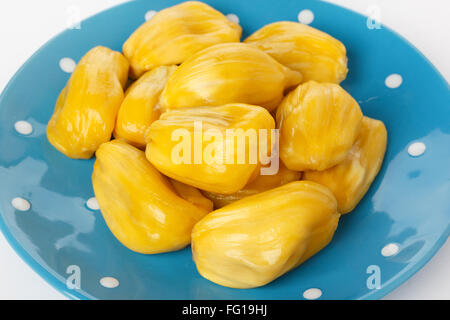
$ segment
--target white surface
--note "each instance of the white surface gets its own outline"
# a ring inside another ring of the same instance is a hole
[[[391,243],[387,245],[381,250],[381,254],[386,257],[389,257],[395,255],[399,252],[399,247],[398,245],[394,243]]]
[[[408,148],[408,152],[411,156],[416,157],[417,157],[423,154],[426,150],[426,145],[422,142],[414,142],[416,143],[412,143]]]
[[[145,20],[147,21],[151,19],[157,12],[158,11],[152,10],[148,11],[145,15]]]
[[[62,58],[59,63],[60,67],[63,71],[67,73],[71,73],[75,70],[76,66],[76,62],[73,59],[69,58]]]
[[[306,299],[310,300],[314,300],[318,299],[322,296],[322,292],[320,289],[316,288],[312,288],[307,290],[303,293],[303,297]]]
[[[2,0],[0,4],[0,37],[2,41],[2,50],[0,54],[0,89],[1,91],[20,66],[42,45],[53,36],[69,26],[77,26],[77,15],[84,18],[111,6],[124,2],[124,0],[38,0]],[[450,28],[448,14],[450,7],[450,1],[436,0],[328,0],[364,14],[372,14],[380,19],[382,23],[397,31],[415,45],[440,71],[448,81],[450,77],[450,44],[447,33]],[[28,267],[9,246],[0,233],[0,299],[64,299],[64,296],[51,287]],[[450,268],[450,240],[443,247],[433,259],[409,281],[386,297],[388,299],[450,299],[450,278],[447,273]],[[299,0],[299,10],[303,9]]]
[[[94,197],[91,198],[87,200],[86,205],[89,209],[94,210],[98,210],[100,209],[97,199]]]
[[[305,9],[301,11],[300,11],[298,15],[298,21],[303,24],[309,25],[310,24],[314,21],[314,14],[311,10]]]
[[[18,197],[13,199],[12,198],[11,204],[15,209],[20,211],[24,212],[28,211],[31,207],[30,203],[25,199]]]
[[[235,14],[231,13],[232,14],[228,14],[225,16],[229,19],[228,20],[237,24],[241,23],[240,22],[240,21],[239,17]]]
[[[103,287],[108,288],[110,289],[115,288],[119,286],[119,282],[116,278],[110,277],[105,277],[100,280],[100,283]]]
[[[403,80],[401,75],[397,74],[391,74],[386,78],[385,83],[386,86],[393,89],[393,88],[397,88],[401,85]]]
[[[14,125],[15,129],[19,134],[24,135],[29,135],[33,132],[33,128],[31,124],[29,122],[25,121],[17,121]]]

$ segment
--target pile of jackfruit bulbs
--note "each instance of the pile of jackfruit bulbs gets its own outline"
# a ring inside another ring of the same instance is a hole
[[[352,211],[365,194],[380,169],[386,148],[387,132],[383,122],[363,116],[358,104],[339,84],[348,75],[346,49],[342,43],[324,32],[296,22],[276,22],[265,26],[240,43],[242,28],[211,7],[200,2],[186,2],[161,11],[135,31],[124,44],[122,54],[103,47],[95,47],[81,59],[59,97],[47,130],[48,141],[57,149],[72,159],[88,159],[96,155],[92,178],[95,195],[106,223],[117,239],[131,250],[145,254],[155,254],[179,250],[191,244],[194,262],[202,276],[220,285],[236,288],[251,288],[265,285],[299,265],[325,247],[332,239],[341,215]],[[270,165],[259,153],[256,161],[247,161],[255,150],[247,139],[243,145],[244,161],[219,161],[225,159],[237,160],[237,143],[225,148],[229,140],[218,142],[205,134],[212,131],[219,135],[234,130],[276,133],[274,138],[269,134],[257,143],[268,142],[270,159],[280,160],[276,171],[267,174]],[[214,161],[195,160],[196,148],[202,152],[212,152]],[[180,140],[188,147],[179,149]]]

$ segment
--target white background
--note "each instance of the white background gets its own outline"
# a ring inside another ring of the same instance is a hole
[[[1,42],[0,63],[0,91],[4,88],[8,81],[22,64],[42,45],[53,36],[65,29],[70,19],[70,5],[79,8],[82,19],[104,9],[126,1],[121,0],[3,0],[0,3],[0,36]],[[372,14],[375,5],[379,10],[382,23],[395,30],[412,42],[440,71],[448,81],[450,77],[450,43],[448,33],[450,26],[448,15],[450,8],[450,1],[442,0],[328,0],[364,14]],[[0,233],[0,299],[65,299],[64,296],[51,287],[28,267],[14,252]],[[386,297],[386,299],[450,299],[450,278],[448,274],[450,267],[450,240],[443,247],[431,261],[411,279]],[[302,2],[299,0],[299,10]],[[418,79],[419,82],[427,79]]]

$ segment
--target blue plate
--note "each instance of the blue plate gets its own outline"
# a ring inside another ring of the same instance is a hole
[[[249,1],[235,0],[206,1],[225,14],[234,13],[239,17],[246,36],[266,24],[281,20],[297,20],[298,13],[305,9],[312,11],[315,17],[311,25],[329,33],[343,42],[348,50],[350,72],[343,85],[359,102],[365,115],[382,120],[388,128],[389,142],[383,167],[364,199],[352,213],[343,217],[335,237],[328,247],[298,268],[261,289],[241,290],[222,287],[203,279],[196,270],[189,248],[175,253],[148,256],[134,253],[122,246],[109,231],[99,211],[89,209],[85,204],[93,195],[91,176],[94,161],[70,160],[54,149],[46,139],[45,128],[50,117],[58,94],[70,76],[59,68],[62,57],[78,61],[92,46],[103,45],[119,51],[126,38],[144,21],[145,14],[151,10],[159,10],[179,2],[173,0],[131,1],[81,22],[81,29],[67,30],[49,42],[30,58],[12,79],[0,98],[0,189],[1,229],[12,246],[31,267],[55,287],[71,298],[96,299],[302,299],[321,292],[321,299],[378,299],[396,288],[421,268],[436,252],[450,235],[450,97],[448,84],[426,59],[406,41],[385,27],[358,14],[324,2],[314,1],[281,0],[276,4],[270,0]],[[15,122],[25,120],[34,127],[30,135],[19,134],[15,129]],[[426,145],[425,153],[412,157],[407,150],[413,153]],[[26,211],[17,210],[12,204],[13,198],[22,198],[28,202],[13,201],[17,208],[30,209]],[[104,287],[115,283],[105,276],[117,279],[119,285],[114,288]],[[80,289],[73,278],[81,270]]]

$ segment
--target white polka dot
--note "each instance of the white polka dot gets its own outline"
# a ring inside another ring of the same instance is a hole
[[[76,62],[73,59],[69,58],[62,58],[59,63],[61,70],[67,73],[72,73],[74,70],[76,66]]]
[[[29,122],[25,121],[17,121],[14,125],[16,131],[20,134],[25,135],[29,135],[33,132],[33,128],[31,124]]]
[[[95,197],[91,197],[93,198],[88,199],[86,203],[86,205],[89,209],[94,210],[98,210],[100,209],[97,199]]]
[[[315,300],[321,297],[322,296],[322,292],[320,289],[316,288],[312,288],[307,290],[303,293],[303,297],[306,299],[311,300]]]
[[[398,245],[394,243],[391,243],[382,248],[381,253],[383,256],[387,257],[395,255],[399,252],[399,247]]]
[[[408,148],[408,154],[414,157],[417,157],[421,155],[425,152],[426,148],[426,146],[424,143],[420,142],[414,142],[416,143],[412,143]]]
[[[237,24],[241,23],[240,22],[240,21],[239,17],[235,14],[231,13],[232,14],[229,14],[226,16],[228,20]]]
[[[115,288],[119,286],[119,282],[116,278],[110,277],[105,277],[101,279],[100,278],[100,283],[103,287],[108,288]]]
[[[145,15],[145,20],[147,21],[151,19],[157,12],[158,11],[152,10],[148,11]]]
[[[306,9],[301,11],[300,12],[298,15],[298,21],[303,24],[311,24],[314,20],[314,13],[310,10]]]
[[[25,212],[26,211],[30,210],[31,206],[29,202],[23,198],[17,197],[11,201],[12,206],[17,210]]]
[[[403,80],[401,75],[397,74],[390,74],[385,80],[385,85],[389,88],[397,88],[402,84]]]

